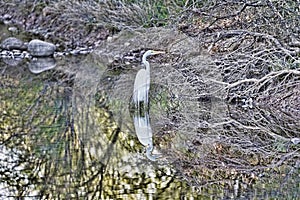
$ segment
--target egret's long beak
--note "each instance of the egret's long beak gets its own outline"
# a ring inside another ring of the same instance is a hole
[[[156,51],[154,50],[152,55],[161,54],[163,54],[167,52],[161,51]]]

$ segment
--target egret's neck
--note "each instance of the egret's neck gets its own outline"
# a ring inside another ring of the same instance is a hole
[[[148,61],[146,60],[147,56],[149,56],[151,52],[149,51],[148,51],[143,55],[142,60],[142,62],[145,66],[146,68],[147,74],[150,78],[150,65]]]
[[[148,55],[149,57],[148,51],[145,53],[144,54],[142,58],[142,62],[144,63],[148,61],[146,59],[147,57]]]
[[[150,72],[150,65],[148,61],[144,61],[143,64],[145,65],[146,69],[146,71]]]

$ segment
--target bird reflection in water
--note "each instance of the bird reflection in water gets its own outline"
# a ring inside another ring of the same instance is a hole
[[[153,148],[152,131],[150,123],[149,108],[149,100],[150,78],[150,65],[146,58],[151,55],[165,53],[161,51],[147,50],[144,54],[142,58],[142,64],[145,65],[145,69],[140,69],[137,74],[135,79],[133,95],[134,109],[134,114],[133,119],[136,133],[140,143],[146,147],[146,155],[150,160],[154,161],[160,156],[156,155],[152,155]]]
[[[153,147],[152,132],[150,122],[149,113],[147,112],[146,111],[145,116],[134,116],[134,124],[136,132],[136,133],[141,144],[145,146],[146,148],[146,155],[150,160],[154,161],[160,156],[156,155],[152,155]]]

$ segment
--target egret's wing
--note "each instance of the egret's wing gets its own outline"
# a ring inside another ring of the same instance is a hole
[[[148,101],[148,94],[150,86],[150,82],[148,77],[147,72],[145,69],[141,69],[137,74],[135,80],[134,86],[133,99],[134,102],[137,103],[141,101],[144,101],[147,105]]]

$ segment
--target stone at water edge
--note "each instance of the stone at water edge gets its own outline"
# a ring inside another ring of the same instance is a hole
[[[34,58],[28,63],[30,65],[28,66],[30,71],[35,74],[38,74],[43,72],[54,68],[55,66],[56,68],[56,60],[54,58],[50,57],[41,57],[37,58],[38,57]]]
[[[42,57],[49,56],[53,55],[56,49],[56,46],[54,44],[47,42],[36,39],[32,40],[28,43],[28,50],[30,54],[30,55],[38,57]]]
[[[9,37],[2,41],[1,45],[0,45],[2,49],[9,50],[26,50],[27,48],[23,41],[20,40],[20,39],[13,37]]]

